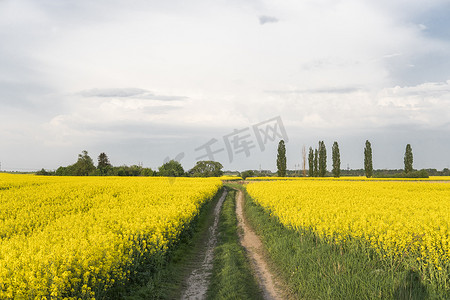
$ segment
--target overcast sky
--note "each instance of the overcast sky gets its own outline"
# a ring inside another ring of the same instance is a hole
[[[85,149],[95,160],[100,152],[106,152],[114,165],[141,163],[155,169],[166,159],[178,156],[185,169],[190,169],[205,152],[204,145],[212,141],[211,149],[218,152],[213,156],[229,170],[276,169],[276,148],[280,134],[273,141],[269,138],[263,148],[258,142],[254,125],[279,117],[285,130],[288,168],[295,169],[301,162],[302,145],[317,147],[318,140],[324,140],[328,150],[330,170],[332,142],[337,141],[340,147],[342,168],[363,168],[363,149],[366,138],[372,143],[374,168],[402,168],[406,144],[411,143],[415,168],[445,168],[450,166],[450,0],[407,1],[403,0],[320,0],[288,1],[228,0],[209,1],[71,0],[62,1],[30,0],[0,0],[0,161],[2,170],[21,170],[52,169],[75,162],[79,153]],[[236,144],[225,144],[228,137],[239,137]],[[233,135],[235,128],[241,133]]]

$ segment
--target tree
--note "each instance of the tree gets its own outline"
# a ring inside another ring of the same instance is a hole
[[[308,173],[309,177],[314,177],[314,152],[312,147],[309,148],[308,161],[309,168]]]
[[[193,177],[219,177],[223,175],[222,167],[223,169],[223,167],[221,163],[213,161],[198,161],[196,164],[189,172]]]
[[[184,175],[185,174],[182,165],[178,162],[174,160],[170,160],[169,162],[165,163],[161,166],[158,169],[158,175],[160,176],[175,177],[179,177]]]
[[[241,178],[245,180],[245,179],[249,177],[253,177],[255,174],[253,170],[247,170],[243,172],[240,175]]]
[[[36,172],[36,175],[42,175],[44,176],[55,175],[55,172],[50,171],[46,171],[43,167],[41,170]]]
[[[78,155],[78,160],[73,166],[74,170],[73,168],[74,173],[71,175],[82,176],[87,176],[96,169],[93,162],[92,158],[89,156],[87,151],[83,150],[81,154]]]
[[[332,155],[333,167],[332,172],[334,177],[340,177],[340,163],[341,165],[340,159],[340,155],[338,143],[336,141],[333,143],[332,150]]]
[[[325,145],[323,141],[319,141],[319,145],[318,156],[319,154],[318,161],[318,176],[321,177],[325,177],[327,169],[326,171],[326,167],[327,161],[326,149]]]
[[[314,177],[318,177],[318,151],[316,148],[314,151],[314,158],[313,162],[314,166],[313,170],[314,168],[313,175]]]
[[[410,144],[407,144],[406,147],[404,159],[404,169],[405,173],[408,173],[413,171],[413,156],[412,149]]]
[[[154,176],[154,173],[152,169],[150,168],[142,168],[140,175],[143,176]]]
[[[100,175],[105,176],[103,175],[107,175],[108,171],[112,168],[112,164],[111,166],[108,156],[107,157],[106,153],[102,152],[98,157],[98,163],[97,168],[99,171]]]
[[[73,176],[75,175],[75,171],[74,168],[75,164],[65,167],[61,166],[56,170],[55,175],[58,176]]]
[[[372,177],[373,173],[372,154],[371,144],[367,139],[365,143],[364,156],[364,168],[366,177],[368,178]]]
[[[286,175],[286,150],[284,140],[280,140],[278,147],[277,162],[277,169],[278,177],[285,177]]]

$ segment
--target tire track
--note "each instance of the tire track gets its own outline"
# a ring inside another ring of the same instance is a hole
[[[220,213],[222,206],[228,192],[225,190],[218,201],[214,210],[214,220],[213,224],[209,228],[209,232],[208,239],[206,244],[206,248],[202,262],[197,268],[192,271],[186,282],[187,288],[182,295],[181,299],[183,300],[188,299],[192,300],[196,299],[201,300],[206,298],[206,294],[209,284],[209,277],[211,276],[213,267],[214,250],[216,246],[217,242],[217,230],[219,221]]]
[[[243,192],[239,190],[237,195],[236,204],[236,213],[238,217],[238,226],[243,230],[240,234],[241,245],[244,247],[250,259],[252,267],[257,277],[258,282],[263,292],[264,299],[269,300],[273,300],[284,299],[282,291],[279,287],[281,286],[270,271],[262,253],[262,243],[260,239],[252,229],[247,224],[243,211],[243,207],[244,197]]]

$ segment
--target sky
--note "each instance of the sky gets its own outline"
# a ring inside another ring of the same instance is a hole
[[[187,171],[199,160],[212,158],[222,163],[227,170],[265,169],[276,170],[276,153],[279,140],[286,140],[288,169],[299,169],[302,162],[302,148],[318,147],[318,141],[324,140],[328,153],[328,169],[331,169],[331,147],[335,140],[339,144],[342,168],[363,168],[363,152],[366,139],[372,143],[374,168],[402,169],[406,144],[412,144],[414,167],[443,169],[450,167],[450,17],[450,0],[411,1],[401,0],[308,0],[298,1],[220,0],[214,1],[88,0],[0,0],[0,170],[50,170],[76,162],[78,154],[86,149],[95,161],[101,152],[105,152],[113,165],[138,164],[155,169],[169,159],[178,159]]]

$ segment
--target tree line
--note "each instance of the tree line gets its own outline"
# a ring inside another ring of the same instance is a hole
[[[309,147],[308,156],[308,177],[325,177],[327,174],[327,151],[324,141],[319,141],[318,148]],[[413,156],[411,144],[407,144],[406,147],[404,157],[404,168],[401,173],[389,174],[389,177],[420,178],[425,178],[429,176],[426,170],[417,171],[413,169]],[[280,140],[278,147],[277,158],[277,175],[280,177],[285,177],[287,172],[286,165],[286,150],[284,141]],[[364,174],[367,178],[371,178],[374,174],[372,158],[372,150],[371,143],[366,139],[364,150]],[[335,141],[332,147],[332,168],[331,172],[334,177],[340,177],[342,172],[341,167],[339,144]],[[305,164],[306,156],[306,152],[303,148],[303,165],[304,171],[303,176],[306,176]],[[377,174],[377,177],[383,177],[382,174]]]
[[[162,164],[157,171],[150,168],[145,168],[139,165],[135,165],[129,166],[125,165],[119,166],[113,166],[110,162],[109,158],[105,152],[100,153],[97,159],[97,165],[96,167],[93,160],[89,155],[87,151],[83,150],[74,164],[67,166],[61,166],[55,171],[49,171],[42,169],[35,174],[40,175],[69,176],[148,176],[189,177],[219,177],[223,175],[222,166],[219,162],[211,161],[198,161],[194,167],[187,171],[184,170],[181,164],[177,161],[171,160]]]

